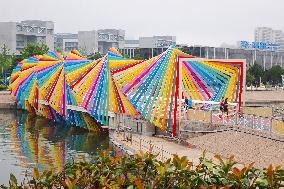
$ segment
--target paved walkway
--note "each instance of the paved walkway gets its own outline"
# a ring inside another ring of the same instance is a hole
[[[159,154],[158,159],[164,161],[172,157],[172,154],[176,154],[180,156],[185,156],[196,165],[199,163],[199,157],[201,157],[203,150],[206,150],[206,158],[218,161],[214,158],[214,154],[220,154],[223,158],[227,158],[234,154],[237,162],[239,162],[238,166],[255,162],[254,166],[260,168],[264,168],[271,164],[275,166],[278,165],[284,166],[284,143],[282,142],[276,141],[258,136],[234,131],[226,131],[228,132],[214,133],[191,138],[187,140],[192,146],[187,147],[165,139],[161,138],[137,135],[138,134],[133,134],[132,139],[132,143],[125,140],[122,133],[114,133],[112,138],[114,139],[115,143],[123,146],[124,148],[133,153],[139,153],[140,150],[144,152],[150,151],[155,154]]]
[[[132,144],[129,140],[128,142],[124,140],[124,137],[122,133],[114,133],[112,137],[116,143],[123,145],[126,149],[127,149],[133,152],[134,154],[139,152],[141,150],[144,152],[150,151],[155,154],[159,154],[158,159],[162,161],[166,161],[168,159],[172,157],[172,154],[176,154],[180,156],[186,156],[189,160],[193,162],[193,165],[197,165],[199,162],[199,158],[202,155],[203,151],[199,149],[188,146],[188,147],[178,144],[175,142],[166,140],[166,139],[154,137],[138,135],[139,134],[133,134],[132,137]],[[206,152],[206,157],[214,159],[214,155],[212,153]]]

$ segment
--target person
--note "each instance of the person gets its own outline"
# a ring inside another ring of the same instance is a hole
[[[192,106],[193,102],[190,96],[189,100],[186,95],[185,99],[185,103],[186,109],[192,109],[193,107]]]
[[[222,117],[224,112],[224,98],[223,96],[220,102],[220,109],[221,113],[220,117]]]
[[[224,107],[224,111],[227,115],[227,117],[229,112],[228,107],[228,98],[226,98],[223,105]]]
[[[185,106],[187,110],[188,108],[188,99],[185,95]]]
[[[187,96],[185,96],[185,104],[186,112],[185,117],[187,120],[189,115],[188,114],[188,109],[192,109],[192,99],[191,98],[189,99],[188,100]]]
[[[188,109],[193,109],[193,102],[191,97],[190,97],[187,104]]]

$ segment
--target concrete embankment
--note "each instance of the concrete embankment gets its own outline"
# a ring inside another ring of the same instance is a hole
[[[17,106],[10,93],[10,91],[0,91],[0,109],[12,109],[17,107]]]

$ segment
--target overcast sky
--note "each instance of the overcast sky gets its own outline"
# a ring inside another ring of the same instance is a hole
[[[222,43],[234,44],[239,40],[253,40],[253,36],[254,28],[258,26],[267,26],[276,29],[284,30],[284,0],[0,0],[0,21],[19,21],[27,19],[31,19],[50,20],[55,22],[55,32],[71,32],[76,33],[80,30],[88,30],[108,28],[118,28],[126,30],[126,37],[132,39],[141,36],[164,35],[176,35],[178,43],[189,44],[218,46]]]

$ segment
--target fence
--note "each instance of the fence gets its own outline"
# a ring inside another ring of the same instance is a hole
[[[188,110],[187,115],[190,120],[183,120],[191,124],[188,125],[196,127],[187,128],[192,130],[196,129],[199,130],[212,129],[216,129],[216,127],[208,127],[205,125],[214,125],[220,128],[228,129],[228,126],[235,126],[235,129],[243,128],[242,131],[267,138],[269,138],[283,141],[283,137],[281,140],[281,135],[284,136],[284,121],[276,119],[272,116],[262,116],[242,114],[235,114],[228,116],[224,116],[220,117],[220,112],[219,114],[215,111],[192,110]],[[154,154],[157,154],[157,158],[162,161],[164,161],[172,157],[172,153],[166,150],[162,141],[155,141],[147,140],[145,136],[141,135],[136,135],[137,137],[132,137],[133,133],[133,129],[131,127],[123,126],[119,124],[116,131],[122,134],[122,140],[127,142],[129,144],[130,148],[123,147],[124,151],[128,153],[132,154],[138,151],[149,151]],[[166,138],[180,142],[181,138],[177,140],[170,137],[163,136]],[[128,150],[132,148],[134,151]],[[262,115],[266,115],[263,112]],[[162,144],[156,144],[160,142]]]
[[[118,134],[118,135],[122,134],[122,141],[125,141],[130,143],[131,148],[133,148],[137,151],[141,151],[146,152],[146,151],[150,152],[154,154],[157,154],[157,158],[161,160],[162,161],[166,160],[172,157],[172,153],[164,149],[164,145],[162,144],[158,146],[159,145],[154,144],[151,140],[147,140],[141,135],[138,137],[132,137],[133,133],[131,128],[123,126],[121,126],[116,130]],[[157,143],[157,141],[154,142]]]
[[[239,114],[240,113],[235,113],[228,116],[222,114],[217,111],[192,110],[188,110],[182,115],[183,123],[191,124],[193,122],[197,122],[202,123],[206,125],[221,126],[221,125],[226,126],[237,126],[235,125],[243,126],[247,128],[269,132],[280,135],[284,135],[284,124],[283,120],[279,120],[272,116],[272,111],[267,108],[261,108],[266,111],[260,111],[260,114],[257,115],[248,113],[259,113],[250,109],[246,111],[247,114],[243,113]],[[187,125],[183,125],[183,129],[184,127]]]

